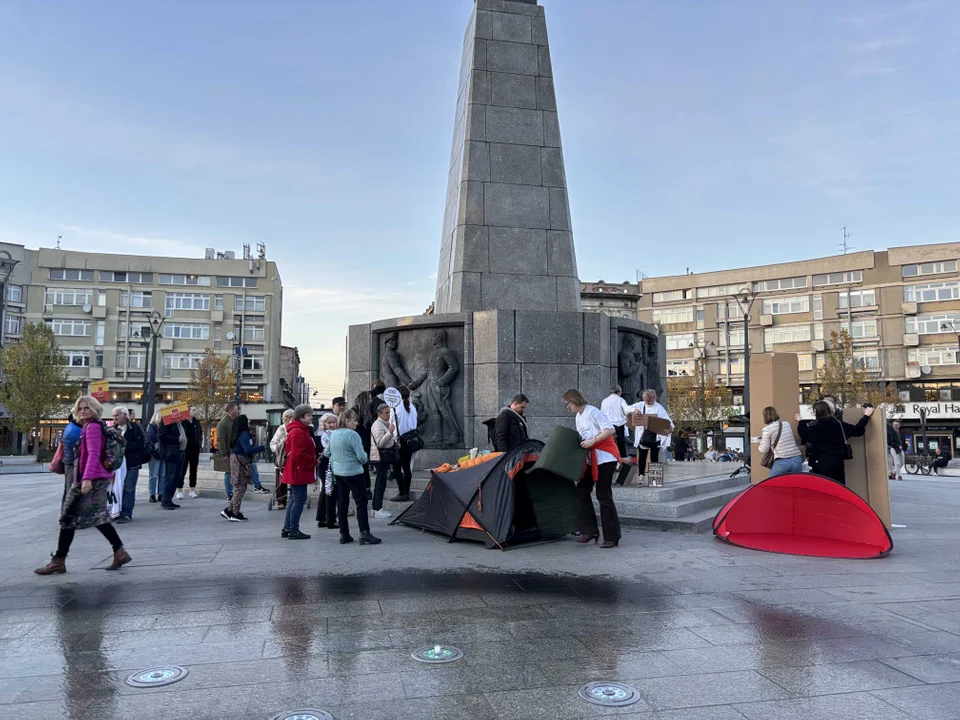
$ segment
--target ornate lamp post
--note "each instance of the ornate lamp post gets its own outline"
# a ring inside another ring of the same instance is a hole
[[[149,317],[148,321],[150,330],[149,337],[142,338],[147,346],[149,373],[148,380],[145,373],[145,389],[142,400],[143,423],[149,423],[152,419],[154,411],[156,390],[156,369],[159,338],[162,336],[162,330],[165,320],[164,316],[159,311],[154,310]]]
[[[745,454],[750,445],[750,422],[749,418],[750,408],[750,354],[749,331],[749,320],[751,311],[757,296],[749,287],[743,287],[733,297],[736,301],[743,315],[744,347],[744,391],[743,395],[746,419],[745,426]]]

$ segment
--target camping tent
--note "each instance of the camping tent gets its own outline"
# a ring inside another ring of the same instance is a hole
[[[872,508],[858,495],[843,485],[830,479],[815,474],[797,473],[770,478],[750,487],[735,497],[720,510],[714,521],[714,535],[737,546],[765,551],[808,556],[857,559],[883,556],[892,549],[893,543],[888,531]]]
[[[571,533],[577,529],[577,502],[575,484],[545,469],[533,468],[545,444],[537,440],[527,440],[498,459],[462,470],[445,473],[433,472],[430,482],[417,500],[390,524],[398,523],[448,536],[451,541],[458,539],[478,540],[501,549],[521,542],[555,539]]]

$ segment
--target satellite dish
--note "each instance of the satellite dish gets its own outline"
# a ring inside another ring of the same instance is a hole
[[[235,334],[231,331],[232,332],[227,332],[225,335],[226,340],[231,341],[232,341],[236,338]]]
[[[83,308],[83,312],[88,313],[92,312],[92,306],[89,304],[84,304]]]
[[[930,365],[923,365],[920,369],[920,370],[923,375],[927,375],[931,373],[932,369]]]

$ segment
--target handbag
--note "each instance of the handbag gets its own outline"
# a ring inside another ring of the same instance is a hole
[[[775,449],[777,446],[782,435],[783,427],[783,421],[780,421],[779,430],[775,439],[768,450],[764,454],[761,460],[761,465],[766,468],[772,468],[775,461]]]
[[[230,472],[230,457],[227,455],[218,455],[213,457],[213,468],[215,472]]]
[[[651,449],[659,447],[660,441],[658,436],[652,431],[645,428],[641,434],[639,445],[646,449]],[[646,415],[645,407],[641,414]]]
[[[400,460],[399,452],[396,447],[390,447],[388,448],[379,448],[380,460],[381,462],[391,464],[398,464]]]
[[[834,419],[837,421],[840,426],[842,435],[844,440],[844,459],[849,460],[853,459],[853,450],[851,445],[847,441],[844,430],[842,421],[835,417]]]
[[[55,453],[48,466],[50,471],[57,474],[64,475],[65,473],[65,469],[63,461],[63,442],[61,441],[56,450]]]
[[[411,455],[421,450],[426,446],[422,438],[422,437],[417,429],[412,429],[401,435],[399,441],[406,452]]]

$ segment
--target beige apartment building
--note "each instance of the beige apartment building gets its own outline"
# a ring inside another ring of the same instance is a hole
[[[585,311],[622,312],[635,298],[637,319],[657,325],[664,336],[668,375],[695,374],[697,358],[704,357],[709,370],[734,391],[734,402],[742,402],[744,345],[743,316],[733,295],[746,287],[756,294],[748,330],[751,352],[792,352],[799,356],[801,389],[808,393],[815,387],[817,372],[829,350],[831,332],[847,329],[853,338],[855,356],[873,381],[896,384],[902,403],[906,427],[917,426],[918,410],[923,406],[936,421],[928,429],[943,436],[941,442],[956,450],[958,446],[957,428],[960,424],[960,367],[957,356],[960,331],[960,242],[851,253],[825,258],[720,271],[641,279],[640,284],[585,283],[580,287]]]
[[[243,257],[207,250],[205,258],[177,258],[87,253],[53,248],[26,250],[19,246],[1,246],[12,254],[17,247],[23,260],[6,286],[4,314],[4,344],[18,340],[24,324],[42,322],[52,329],[72,378],[86,383],[107,380],[113,403],[139,407],[149,371],[147,346],[152,336],[151,321],[161,322],[156,375],[156,402],[161,405],[179,400],[189,382],[190,370],[198,365],[207,347],[231,359],[239,373],[241,401],[252,420],[265,420],[267,405],[284,406],[281,364],[282,283],[276,264],[266,259],[262,248],[256,257],[245,248]],[[59,428],[59,423],[51,423],[52,432]]]

